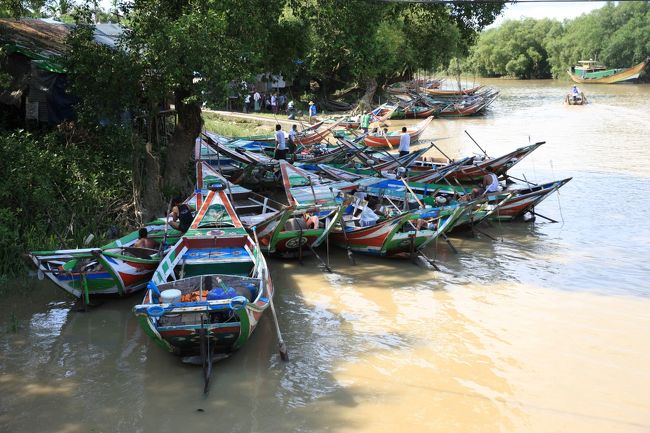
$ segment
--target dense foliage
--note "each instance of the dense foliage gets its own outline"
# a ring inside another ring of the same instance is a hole
[[[595,59],[611,67],[629,67],[640,62],[650,55],[650,4],[646,2],[622,2],[617,5],[612,3],[572,20],[568,20],[563,23],[546,19],[541,20],[527,19],[520,21],[508,21],[499,27],[482,33],[472,51],[469,62],[476,71],[484,76],[511,76],[521,78],[544,78],[564,76],[565,71],[580,60],[587,59]]]
[[[99,130],[90,135],[78,130],[63,129],[43,135],[29,133],[22,130],[0,133],[0,169],[5,178],[0,184],[0,221],[0,276],[16,275],[23,270],[24,259],[23,254],[28,250],[81,246],[84,238],[92,232],[96,238],[95,244],[105,237],[106,230],[113,225],[122,228],[130,224],[125,220],[132,215],[131,160],[124,157],[125,144],[130,142],[119,129]]]

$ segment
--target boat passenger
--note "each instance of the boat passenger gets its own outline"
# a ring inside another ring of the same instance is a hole
[[[315,229],[319,228],[319,221],[318,217],[308,212],[305,212],[303,216],[306,225],[306,229]]]
[[[494,172],[493,168],[488,166],[486,169],[486,173],[484,177],[483,176],[483,181],[484,193],[498,192],[500,188],[498,177]]]
[[[171,221],[168,222],[170,226],[184,233],[189,229],[193,220],[193,216],[191,210],[187,204],[183,203],[181,197],[176,197],[173,201],[173,205],[171,213],[170,212]]]
[[[139,230],[138,238],[133,245],[133,247],[138,248],[145,248],[154,249],[158,247],[158,243],[153,240],[148,238],[148,232],[146,227],[144,227]]]
[[[572,86],[571,95],[573,102],[577,102],[577,101],[580,96],[580,92],[576,85]]]
[[[402,132],[400,136],[399,155],[401,157],[409,154],[410,144],[410,136],[407,132],[407,131],[406,127],[402,127]]]

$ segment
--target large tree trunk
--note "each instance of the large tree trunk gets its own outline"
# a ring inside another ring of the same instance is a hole
[[[190,92],[184,89],[175,90],[175,107],[178,118],[176,128],[170,140],[165,156],[165,168],[162,174],[164,187],[176,194],[180,194],[184,195],[190,191],[194,182],[192,172],[190,168],[194,143],[201,131],[202,123],[201,112],[201,108],[198,102],[192,102],[188,103],[184,102],[185,98],[190,96]]]
[[[365,84],[365,92],[358,104],[356,111],[364,113],[368,111],[372,110],[374,96],[376,92],[377,88],[377,82],[374,77],[364,80]]]

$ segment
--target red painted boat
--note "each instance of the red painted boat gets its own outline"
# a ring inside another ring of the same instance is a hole
[[[400,133],[394,133],[394,135],[378,136],[367,136],[364,140],[364,145],[371,147],[382,147],[399,146],[400,138]],[[411,144],[418,140],[421,135],[434,118],[432,116],[419,123],[413,128],[407,130],[411,138]]]

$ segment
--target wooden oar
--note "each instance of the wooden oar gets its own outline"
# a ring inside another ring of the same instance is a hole
[[[169,215],[171,211],[171,204],[173,199],[170,199],[168,203],[167,212],[165,215],[165,227],[164,236],[162,241],[160,245],[160,252],[162,255],[166,241],[168,233],[169,222],[168,221]]]
[[[487,158],[489,158],[488,154],[486,152],[474,139],[468,132],[469,131],[465,130],[464,131],[467,135],[476,145],[484,154]]]
[[[271,309],[272,314],[278,339],[278,343],[280,356],[283,361],[288,361],[289,357],[287,349],[284,341],[282,337],[276,312],[274,307],[273,300],[273,293],[269,297],[269,305]],[[257,249],[258,261],[259,259],[260,249],[260,245],[257,236],[256,230],[256,226],[253,226],[252,229]]]
[[[345,224],[342,217],[341,217],[340,221],[342,221],[338,224],[340,224],[344,238],[346,243],[346,247],[347,253],[348,258],[354,267],[356,264],[356,262],[351,249],[350,244],[345,228]],[[333,192],[333,188],[330,186],[329,188],[332,195],[333,196],[334,196]],[[342,210],[339,211],[342,212]]]

